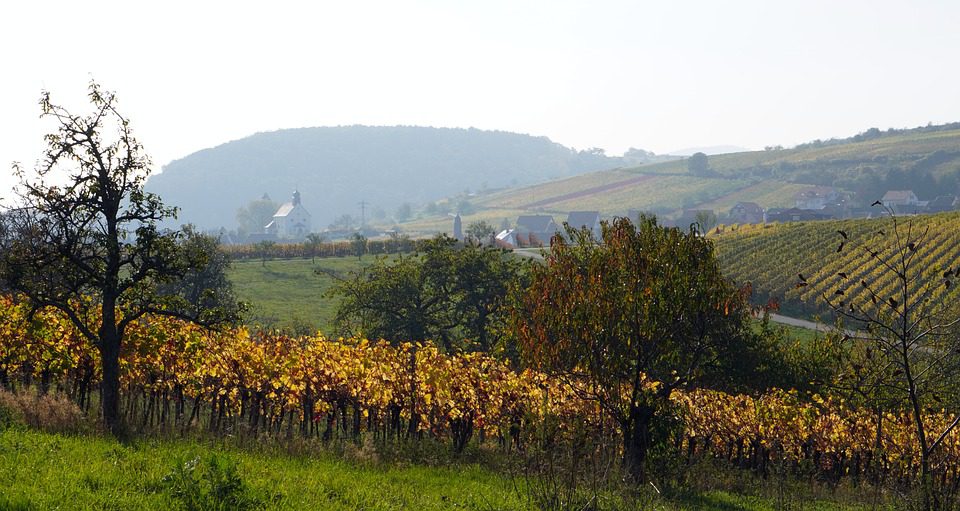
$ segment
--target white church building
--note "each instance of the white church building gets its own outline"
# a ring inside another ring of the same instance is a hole
[[[265,233],[274,235],[279,239],[303,239],[307,234],[311,232],[311,216],[301,203],[301,197],[299,191],[294,191],[291,202],[286,203],[280,206],[276,213],[272,216],[272,221],[265,226]]]

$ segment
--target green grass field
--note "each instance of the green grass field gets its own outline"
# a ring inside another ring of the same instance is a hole
[[[310,259],[269,260],[264,263],[260,261],[235,261],[229,275],[238,297],[251,305],[247,323],[271,328],[283,328],[295,330],[301,333],[320,331],[333,335],[337,300],[326,295],[336,281],[324,273],[317,274],[314,270],[334,271],[344,275],[374,261],[374,256],[366,255],[360,261],[355,257],[329,258],[317,258],[315,265]]]
[[[43,510],[62,509],[95,510],[213,509],[222,510],[257,509],[308,510],[429,510],[452,509],[487,510],[533,510],[524,478],[498,473],[472,462],[448,462],[441,466],[352,459],[315,450],[292,453],[274,447],[240,448],[209,441],[185,440],[138,440],[123,445],[112,438],[50,434],[16,428],[0,430],[0,510]],[[671,499],[659,498],[650,490],[636,506],[643,509],[720,511],[778,509],[778,497],[745,495],[726,491],[710,490],[683,493]],[[790,509],[819,510],[863,509],[867,506],[851,506],[826,498],[804,498],[799,495],[786,495]],[[606,500],[604,509],[624,509]]]
[[[0,509],[123,509],[187,509],[185,502],[189,497],[213,503],[217,499],[205,494],[217,489],[222,493],[240,496],[234,503],[197,509],[242,509],[245,501],[253,503],[247,508],[303,510],[496,509],[525,509],[522,500],[508,479],[475,465],[439,467],[417,466],[391,466],[347,462],[330,455],[303,455],[264,451],[258,452],[193,441],[139,441],[125,446],[110,438],[64,436],[10,429],[0,433]]]

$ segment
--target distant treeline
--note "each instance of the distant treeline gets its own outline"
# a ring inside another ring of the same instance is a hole
[[[960,122],[954,122],[937,125],[930,125],[911,128],[906,128],[900,129],[890,128],[884,130],[874,127],[850,137],[837,139],[833,138],[826,140],[819,139],[806,143],[800,144],[795,147],[797,149],[822,147],[836,145],[861,142],[891,136],[895,136],[914,133],[926,133],[955,130],[960,129]]]

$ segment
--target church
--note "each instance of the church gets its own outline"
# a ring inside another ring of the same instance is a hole
[[[307,234],[311,232],[311,216],[301,203],[300,191],[294,191],[291,202],[281,205],[277,211],[273,216],[271,222],[265,226],[265,232],[270,235],[274,235],[279,239],[303,239]]]

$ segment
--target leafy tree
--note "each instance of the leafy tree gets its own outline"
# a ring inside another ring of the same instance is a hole
[[[306,243],[310,253],[312,262],[315,263],[316,256],[320,251],[322,245],[326,240],[325,235],[318,233],[311,233],[306,236]]]
[[[485,220],[481,220],[479,221],[471,222],[467,227],[465,232],[468,238],[477,242],[482,243],[488,240],[492,236],[496,235],[496,230],[494,226]]]
[[[717,216],[712,211],[700,210],[695,214],[695,220],[701,234],[705,235],[717,224]]]
[[[160,294],[178,297],[191,309],[193,316],[202,317],[206,311],[227,310],[238,307],[241,312],[247,305],[239,302],[234,292],[233,285],[227,276],[231,264],[230,257],[221,249],[218,237],[199,232],[193,225],[185,225],[179,243],[179,257],[183,259],[181,265],[187,269],[181,277],[158,287]]]
[[[272,219],[279,206],[280,205],[273,201],[266,194],[260,199],[251,201],[237,211],[236,217],[241,231],[247,234],[264,232],[264,228]]]
[[[361,259],[363,255],[367,252],[367,244],[368,238],[361,233],[355,232],[352,236],[350,241],[352,250],[359,260]]]
[[[330,229],[337,230],[348,230],[352,229],[356,222],[352,216],[348,214],[343,214],[336,218],[334,222],[329,225]]]
[[[602,223],[602,238],[597,241],[589,230],[567,229],[567,235],[555,235],[544,266],[532,266],[531,285],[517,292],[512,309],[511,322],[524,362],[563,379],[589,382],[593,391],[590,396],[619,423],[624,443],[624,462],[636,477],[643,480],[650,447],[666,441],[657,425],[665,419],[672,390],[694,385],[708,377],[717,384],[725,380],[724,370],[737,351],[748,347],[746,296],[722,277],[711,242],[692,231],[660,227],[655,219],[641,216],[637,227],[625,217]]]
[[[237,319],[239,307],[225,296],[200,291],[200,268],[206,268],[215,257],[203,243],[193,243],[190,232],[161,230],[158,223],[175,216],[175,209],[164,206],[159,197],[142,190],[151,165],[127,120],[116,108],[116,96],[91,82],[88,95],[93,111],[87,115],[76,115],[54,103],[46,91],[41,98],[42,117],[54,120],[57,129],[46,136],[47,147],[43,160],[31,174],[15,164],[14,171],[19,180],[19,200],[5,216],[0,263],[0,275],[11,289],[27,297],[34,311],[47,308],[59,309],[100,352],[102,374],[101,403],[104,422],[113,433],[121,433],[119,357],[129,325],[149,314],[171,316],[211,326]]]
[[[687,161],[688,172],[696,176],[706,176],[710,174],[710,169],[707,155],[701,152],[697,152],[690,156]]]
[[[925,244],[936,242],[928,237],[928,229],[915,229],[911,220],[902,223],[888,207],[890,226],[878,231],[879,237],[865,241],[851,238],[845,231],[838,231],[838,253],[844,250],[859,250],[867,258],[876,261],[881,272],[892,275],[895,285],[881,287],[868,277],[856,279],[858,268],[847,268],[838,273],[839,283],[833,294],[821,298],[857,332],[849,332],[842,338],[853,343],[850,368],[840,383],[856,389],[882,413],[882,405],[902,407],[910,413],[916,436],[916,449],[920,456],[921,506],[926,510],[939,508],[941,504],[930,469],[930,461],[946,439],[960,424],[960,413],[944,428],[934,430],[926,421],[925,412],[941,408],[944,394],[952,390],[956,379],[960,374],[960,311],[946,292],[956,281],[960,267],[935,267],[925,264],[917,256]],[[848,299],[849,292],[858,288],[866,291]],[[799,288],[808,284],[801,274]]]
[[[346,278],[335,276],[338,282],[332,293],[342,298],[337,314],[337,322],[347,333],[399,341],[432,339],[449,349],[470,349],[489,350],[500,341],[504,323],[503,302],[510,284],[522,282],[524,264],[502,251],[471,246],[458,247],[453,239],[442,235],[425,243],[422,254],[392,259],[379,259],[371,266]]]
[[[398,207],[395,213],[395,219],[399,222],[403,222],[411,218],[412,214],[412,206],[408,203],[404,203]]]
[[[273,249],[277,243],[271,240],[263,240],[258,242],[254,246],[256,251],[259,255],[261,260],[262,267],[265,267],[266,260],[270,259]]]

